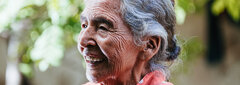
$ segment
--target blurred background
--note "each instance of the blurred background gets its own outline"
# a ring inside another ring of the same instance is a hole
[[[79,21],[79,15],[84,8],[83,0],[0,0],[0,85],[80,85],[87,82],[85,75],[85,66],[82,58],[77,49],[77,37],[81,29],[81,25]],[[170,81],[177,85],[240,85],[240,0],[175,0],[176,4],[175,8],[177,20],[176,32],[179,43],[182,47],[182,50],[178,60],[170,66],[171,74]]]

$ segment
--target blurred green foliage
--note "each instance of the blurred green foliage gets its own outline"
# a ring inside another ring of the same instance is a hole
[[[31,76],[32,66],[38,66],[41,71],[45,71],[50,66],[59,66],[62,58],[64,55],[64,49],[73,45],[76,44],[77,39],[76,38],[81,29],[81,25],[79,21],[79,15],[83,9],[84,5],[82,0],[0,0],[0,33],[6,30],[12,31],[11,25],[17,22],[21,22],[21,20],[26,20],[26,19],[31,21],[31,27],[30,31],[25,34],[21,35],[27,35],[29,38],[27,42],[27,46],[20,45],[20,47],[15,47],[24,53],[20,57],[21,59],[19,64],[20,70],[23,74],[29,77]],[[23,24],[27,26],[30,26],[30,24]]]
[[[186,16],[188,15],[186,14],[197,13],[202,12],[203,9],[206,9],[207,2],[211,1],[209,0],[176,0],[176,8],[175,10],[177,18],[177,23],[179,24],[183,24]],[[226,11],[232,18],[235,22],[239,22],[240,18],[240,0],[214,0],[212,7],[212,9],[211,7],[213,13],[217,16],[218,16],[222,13]]]
[[[179,37],[178,39],[180,44],[181,42],[181,46],[182,48],[181,53],[179,57],[185,61],[191,61],[197,58],[193,57],[194,56],[201,56],[199,55],[203,54],[203,52],[205,48],[202,42],[199,38],[200,37],[193,37],[189,39],[184,39]]]
[[[209,0],[174,0],[176,1],[175,12],[176,12],[177,24],[183,24],[188,13],[189,14],[201,12],[204,8],[205,10],[204,6],[207,4],[205,3]]]
[[[38,66],[41,71],[45,71],[50,66],[59,66],[62,58],[64,56],[64,52],[65,48],[70,47],[75,44],[76,46],[77,36],[81,29],[81,25],[79,21],[79,15],[82,11],[84,7],[83,0],[0,0],[0,33],[7,31],[13,31],[11,25],[17,22],[21,22],[23,20],[30,20],[32,24],[23,24],[27,26],[32,26],[28,33],[21,35],[27,35],[29,38],[27,42],[27,46],[23,45],[15,48],[23,52],[20,56],[20,71],[25,75],[29,77],[31,76],[32,66]],[[206,4],[207,0],[176,0],[176,8],[177,24],[183,24],[186,16],[190,13],[194,13],[198,12],[202,10]],[[240,0],[216,0],[212,8],[213,11],[217,16],[225,10],[233,17],[236,21],[240,19]],[[201,49],[197,49],[191,46],[198,46],[197,48],[202,48],[196,40],[189,42],[183,46],[184,56],[195,56],[192,53],[198,52]],[[187,57],[188,60],[191,57]]]
[[[198,37],[192,37],[188,39],[181,37],[183,36],[179,36],[177,37],[178,41],[178,42],[181,47],[181,52],[178,59],[172,64],[170,68],[171,72],[171,75],[174,77],[170,77],[171,82],[177,84],[176,79],[177,81],[177,79],[176,75],[177,76],[180,74],[185,74],[190,73],[188,72],[192,70],[189,70],[189,67],[192,66],[192,63],[197,61],[197,60],[201,58],[201,56],[205,56],[204,55],[205,50],[206,52],[205,47],[206,49],[205,45],[204,45],[202,40]]]
[[[212,10],[215,15],[219,15],[225,11],[225,10],[230,14],[234,21],[235,20],[237,23],[240,19],[240,0],[215,0],[215,1],[212,7]]]

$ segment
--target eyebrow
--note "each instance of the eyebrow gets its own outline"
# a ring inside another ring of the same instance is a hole
[[[112,21],[107,19],[108,18],[102,17],[98,17],[94,19],[93,20],[94,25],[95,24],[99,24],[103,23],[107,25],[111,28],[113,27],[113,22]]]
[[[99,24],[103,23],[107,25],[111,28],[113,28],[113,22],[110,20],[104,17],[97,17],[92,20],[93,24]],[[87,18],[85,16],[81,15],[80,16],[80,20],[81,22],[87,20]]]

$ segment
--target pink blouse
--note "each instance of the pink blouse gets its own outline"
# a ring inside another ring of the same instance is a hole
[[[150,73],[149,73],[146,75],[144,77],[137,85],[174,85],[172,83],[168,82],[166,82],[165,77],[162,72],[158,71],[154,71]],[[83,84],[86,85],[101,85],[97,83],[87,82],[89,83]]]

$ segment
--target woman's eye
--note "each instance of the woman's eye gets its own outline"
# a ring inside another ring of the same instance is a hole
[[[82,28],[87,28],[87,25],[86,24],[82,24]]]
[[[99,29],[107,31],[109,30],[105,27],[103,26],[100,26]]]

